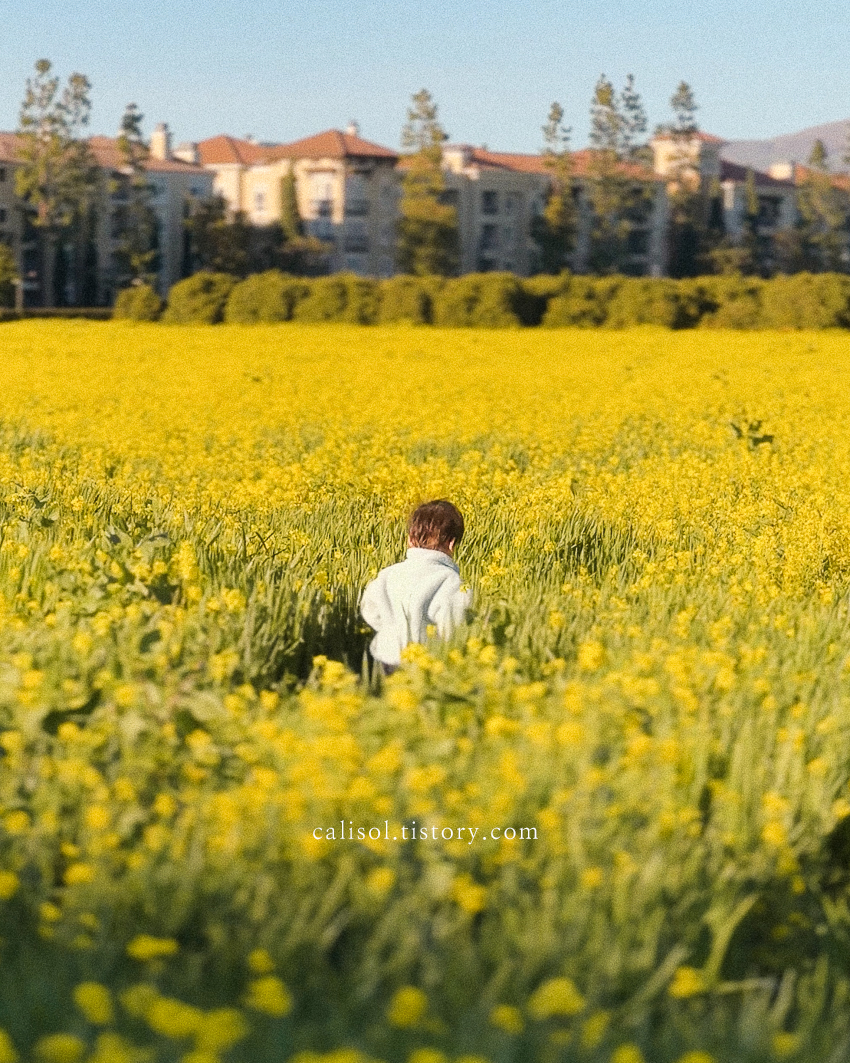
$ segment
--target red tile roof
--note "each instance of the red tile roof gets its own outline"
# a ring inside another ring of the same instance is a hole
[[[106,169],[118,170],[124,165],[118,148],[116,139],[103,136],[93,136],[88,139],[88,144],[98,165]],[[201,167],[176,159],[161,160],[150,158],[144,164],[144,168],[151,172],[174,172],[197,173],[204,172]],[[14,133],[0,132],[0,161],[15,162],[18,157],[19,136]]]
[[[287,144],[264,150],[264,160],[270,162],[285,158],[306,158],[310,159],[331,158],[337,159],[352,158],[363,158],[397,160],[398,156],[396,152],[377,144],[367,141],[356,135],[335,130],[328,130],[321,133]]]
[[[513,172],[549,176],[551,172],[544,155],[503,152],[494,152],[484,148],[467,148],[469,165],[492,170],[499,169]],[[571,152],[572,171],[575,176],[584,177],[590,173],[594,152],[591,148]],[[621,172],[640,180],[659,180],[650,168],[637,164],[623,163],[620,167]],[[400,166],[405,168],[405,160],[401,159]],[[454,146],[459,150],[463,146]]]
[[[247,166],[262,162],[268,150],[252,141],[236,138],[226,135],[219,135],[199,142],[197,146],[202,165],[231,164],[239,164]]]
[[[118,170],[125,166],[116,139],[103,136],[91,136],[88,141],[89,146],[98,164],[103,168]],[[203,167],[174,158],[164,160],[148,157],[143,164],[143,168],[150,172],[173,172],[196,173],[203,172]]]
[[[850,190],[850,173],[830,173],[831,183],[834,188],[844,191]],[[813,172],[813,168],[800,164],[794,164],[794,177],[793,184],[798,185],[804,181],[809,174]]]

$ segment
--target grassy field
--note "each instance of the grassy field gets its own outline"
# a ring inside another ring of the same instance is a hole
[[[850,1060],[850,340],[841,333],[506,331],[301,326],[188,328],[74,322],[12,322],[0,328],[0,1063],[290,1063],[704,1063]],[[368,681],[357,601],[366,580],[403,555],[405,517],[419,500],[451,497],[468,519],[457,560],[475,596],[472,617],[451,643],[412,647],[401,670],[380,685]]]

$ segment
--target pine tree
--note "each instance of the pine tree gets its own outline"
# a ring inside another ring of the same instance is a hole
[[[250,231],[243,214],[239,211],[231,221],[228,217],[227,204],[223,197],[219,195],[201,202],[186,223],[190,236],[192,257],[201,269],[232,274],[236,276],[245,276],[249,270]]]
[[[86,142],[81,137],[82,129],[88,124],[91,106],[89,80],[81,74],[74,72],[60,92],[60,78],[51,75],[52,63],[42,58],[35,65],[35,75],[28,79],[20,113],[18,158],[20,163],[15,172],[16,193],[31,211],[31,220],[40,231],[42,239],[42,299],[45,306],[54,305],[57,250],[62,237],[77,218],[87,210],[96,192],[97,173]]]
[[[119,179],[120,189],[123,193],[115,219],[119,235],[115,254],[119,283],[136,282],[150,283],[154,278],[158,244],[158,219],[153,207],[150,185],[145,164],[149,157],[149,150],[141,132],[143,117],[135,103],[127,104],[121,123],[117,143],[122,165],[122,175]]]
[[[442,146],[448,137],[438,120],[437,107],[428,91],[423,89],[414,95],[402,133],[402,146],[408,152],[399,207],[400,215],[398,226],[398,265],[403,272],[421,275],[454,275],[458,267],[458,221],[456,208],[442,201],[446,190],[442,166]]]
[[[636,225],[644,222],[649,206],[650,189],[632,170],[635,164],[642,164],[646,157],[646,146],[642,139],[646,129],[646,116],[632,76],[628,77],[623,92],[618,96],[611,81],[602,75],[596,84],[591,105],[591,121],[590,142],[592,150],[588,172],[588,192],[594,215],[591,242],[590,266],[596,271],[607,273],[623,269],[627,255],[629,234]]]
[[[816,140],[810,155],[807,168],[798,188],[797,205],[801,221],[801,234],[809,268],[813,270],[839,270],[843,267],[842,254],[844,247],[844,228],[848,212],[848,198],[846,193],[838,188],[829,169],[829,161],[826,147],[821,140]]]
[[[298,207],[296,178],[292,168],[280,181],[280,192],[281,206],[280,223],[284,242],[288,242],[304,237],[304,226]]]
[[[550,190],[543,213],[533,221],[531,234],[540,250],[542,272],[557,273],[564,268],[572,251],[576,230],[577,214],[572,182],[572,165],[569,147],[571,130],[563,124],[564,111],[558,102],[554,102],[551,106],[547,122],[542,128],[544,139],[544,164],[549,172],[551,180]]]
[[[668,193],[670,213],[668,268],[673,277],[692,276],[699,272],[705,259],[710,259],[714,246],[707,240],[709,203],[707,191],[702,184],[699,166],[699,128],[696,115],[698,108],[692,89],[687,82],[681,81],[669,102],[673,115],[673,121],[657,131],[672,140],[673,148],[668,167]]]

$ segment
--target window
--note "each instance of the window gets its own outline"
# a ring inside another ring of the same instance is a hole
[[[439,194],[439,201],[442,205],[457,208],[459,198],[457,189],[448,189]]]
[[[498,225],[491,223],[483,225],[481,230],[480,249],[483,252],[494,251],[498,246]]]
[[[627,240],[628,251],[634,255],[646,255],[649,250],[649,231],[645,229],[635,229],[629,232]]]
[[[498,214],[498,193],[494,191],[482,191],[481,207],[482,213],[486,215]]]
[[[781,212],[781,204],[779,199],[774,197],[763,197],[758,198],[758,213],[757,222],[759,225],[774,226],[779,223]]]
[[[348,177],[345,190],[345,213],[350,216],[361,217],[367,215],[369,210],[368,187],[366,180],[360,175],[355,174]]]
[[[347,222],[345,230],[344,245],[345,251],[351,253],[366,253],[369,249],[369,243],[365,223],[359,219],[354,219]]]
[[[320,217],[308,223],[310,234],[325,242],[334,242],[334,226],[329,217]]]
[[[0,183],[6,182],[7,177],[7,168],[4,166],[0,166]]]
[[[0,223],[4,223],[7,221],[8,213],[5,208],[0,207]]]
[[[254,205],[255,213],[264,215],[266,207],[266,190],[261,188],[255,191],[254,200]]]
[[[506,213],[510,214],[514,213],[517,207],[517,197],[515,193],[507,193],[505,196],[505,201],[504,208]]]

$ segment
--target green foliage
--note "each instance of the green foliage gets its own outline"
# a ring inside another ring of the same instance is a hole
[[[378,312],[378,322],[383,323],[406,321],[415,324],[430,324],[433,319],[433,300],[441,285],[439,279],[422,278],[405,275],[398,275],[382,282],[380,288],[380,300]]]
[[[112,316],[116,319],[121,319],[152,322],[160,319],[163,307],[163,301],[154,289],[149,284],[137,284],[124,289],[119,292],[115,302]]]
[[[434,323],[441,326],[501,328],[519,326],[522,322],[521,314],[524,292],[518,280],[512,273],[488,273],[467,275],[446,282],[434,299]]]
[[[610,327],[621,328],[635,325],[650,324],[673,328],[680,327],[688,319],[681,305],[680,288],[674,281],[657,279],[627,278],[613,290],[607,307],[605,324]]]
[[[630,74],[622,93],[617,94],[611,81],[602,75],[596,85],[591,105],[590,158],[587,177],[587,192],[593,212],[590,261],[596,273],[616,273],[624,268],[628,252],[628,237],[638,219],[649,210],[652,185],[634,167],[646,165],[646,146],[642,138],[646,131],[646,118],[640,98],[634,87],[634,79]]]
[[[294,171],[292,169],[281,179],[280,186],[281,209],[280,224],[284,241],[294,240],[304,236],[304,227],[298,205],[296,180]]]
[[[235,285],[229,295],[225,309],[224,320],[228,323],[271,323],[291,320],[297,303],[309,293],[308,285],[276,270],[271,270],[263,273],[251,275]]]
[[[743,329],[774,328],[850,328],[850,277],[836,274],[800,274],[767,280],[738,273],[685,279],[573,276],[567,273],[521,278],[509,273],[470,274],[457,278],[398,276],[382,281],[346,274],[306,279],[271,270],[240,280],[226,274],[200,273],[172,287],[163,322],[268,323],[296,320],[300,322],[370,324],[404,321],[448,327],[512,328],[517,326],[626,328],[645,324],[677,329],[697,327]],[[159,298],[147,286],[133,286],[119,294],[114,316],[156,321]]]
[[[296,305],[293,316],[295,320],[307,322],[345,322],[363,324],[373,324],[378,315],[378,295],[377,282],[349,274],[339,274],[330,277],[318,278],[312,281],[308,295]]]
[[[437,107],[428,91],[424,89],[414,95],[407,122],[402,131],[402,146],[408,153],[402,180],[402,195],[399,204],[400,220],[398,224],[398,263],[403,272],[418,275],[453,275],[458,269],[458,219],[456,207],[443,202],[446,187],[442,169],[442,146],[448,136],[438,121]]]
[[[27,80],[25,96],[20,110],[15,192],[29,209],[31,221],[40,230],[43,247],[42,297],[45,306],[52,306],[55,299],[56,261],[57,245],[61,234],[71,229],[75,222],[89,214],[98,189],[99,173],[87,144],[81,137],[82,130],[88,124],[90,112],[90,83],[84,75],[74,72],[60,92],[60,78],[51,75],[51,62],[42,58],[35,63],[35,76]]]
[[[728,277],[702,278],[698,285],[704,308],[699,323],[703,327],[711,327],[741,329],[752,329],[760,327],[762,316],[761,298],[765,282],[755,277],[729,276]]]
[[[248,271],[251,230],[240,211],[231,219],[228,215],[226,202],[222,196],[216,196],[199,204],[187,222],[194,258],[203,270],[227,273],[243,277]]]
[[[158,219],[152,204],[152,197],[145,164],[149,156],[149,149],[142,136],[141,127],[143,117],[136,105],[131,103],[127,107],[122,118],[117,144],[124,172],[116,179],[114,191],[122,190],[122,194],[115,212],[114,223],[118,230],[115,258],[120,280],[137,280],[150,281],[155,271],[158,243]]]
[[[594,327],[605,323],[608,312],[608,305],[621,280],[578,277],[573,277],[563,293],[555,296],[550,300],[545,314],[541,322],[544,327],[561,327],[565,326]]]
[[[16,264],[12,249],[6,244],[0,241],[0,307],[13,307],[15,292],[14,283],[18,276]]]
[[[850,328],[850,278],[842,275],[802,273],[787,277],[777,277],[763,285],[761,295],[762,307],[761,326],[773,328],[816,329],[836,327]]]
[[[226,273],[200,272],[178,283],[171,288],[168,298],[168,306],[162,317],[163,322],[173,324],[214,324],[222,321],[227,300],[236,282],[236,278]]]
[[[843,267],[842,253],[845,246],[847,217],[850,210],[850,199],[846,190],[837,186],[829,170],[827,150],[822,141],[816,140],[797,192],[797,205],[800,217],[800,233],[808,267],[814,271],[837,271]]]
[[[572,166],[569,146],[570,130],[563,122],[564,112],[559,103],[553,102],[547,121],[543,127],[544,141],[543,159],[552,179],[546,205],[542,214],[533,220],[531,234],[539,248],[541,270],[546,273],[559,273],[564,267],[572,251],[577,227],[577,209],[572,186]]]

